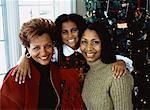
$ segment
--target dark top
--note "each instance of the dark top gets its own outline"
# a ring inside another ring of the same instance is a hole
[[[52,85],[51,79],[49,78],[51,78],[50,73],[50,64],[46,65],[42,65],[36,62],[32,59],[31,60],[32,62],[36,67],[39,71],[41,76],[39,90],[39,101],[38,108],[41,109],[55,109],[57,102],[57,96],[54,89]]]

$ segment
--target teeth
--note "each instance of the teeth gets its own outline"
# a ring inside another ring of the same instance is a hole
[[[48,58],[49,57],[41,57],[40,59],[44,60]]]
[[[92,53],[87,53],[87,57],[93,57],[94,54]]]
[[[75,41],[76,40],[72,39],[67,41],[69,41],[69,43],[71,43]]]

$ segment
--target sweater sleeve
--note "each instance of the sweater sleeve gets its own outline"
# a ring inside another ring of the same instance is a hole
[[[132,92],[134,83],[133,78],[130,74],[127,74],[121,77],[122,78],[115,80],[117,79],[113,79],[112,82],[112,84],[110,88],[110,95],[112,99],[114,106],[114,110],[133,110],[132,97]]]

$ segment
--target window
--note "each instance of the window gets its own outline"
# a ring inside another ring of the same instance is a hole
[[[2,74],[6,72],[7,70],[7,66],[8,68],[7,63],[7,58],[6,55],[7,57],[6,52],[6,47],[7,49],[6,44],[6,38],[4,36],[4,25],[2,15],[3,14],[2,11],[3,5],[1,1],[1,0],[0,1],[0,28],[1,26],[0,31],[0,53],[1,51],[0,60],[0,73]]]
[[[50,19],[54,21],[55,18],[59,15],[63,13],[72,13],[76,12],[75,7],[76,9],[76,0],[31,0],[33,1],[27,0],[0,0],[0,53],[1,51],[0,60],[0,75],[7,72],[7,71],[15,65],[19,59],[22,53],[22,50],[19,42],[18,35],[20,27],[22,24],[24,22],[32,18],[38,17],[42,17]]]
[[[59,15],[63,13],[69,13],[73,12],[73,8],[71,8],[73,3],[73,0],[32,0],[32,2],[31,2],[28,0],[19,0],[19,14],[21,23],[31,18],[36,17],[42,17],[53,20],[53,22],[55,18]]]

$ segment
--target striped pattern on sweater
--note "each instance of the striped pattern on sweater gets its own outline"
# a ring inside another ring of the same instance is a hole
[[[113,78],[113,74],[111,68],[112,64],[104,64],[99,60],[93,63],[91,62],[88,62],[90,66],[90,69],[87,74],[85,80],[83,87],[82,96],[83,99],[87,108],[87,110],[131,110],[133,109],[132,98],[132,91],[134,83],[133,78],[129,73],[127,73],[119,79],[115,79]]]

